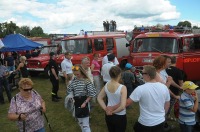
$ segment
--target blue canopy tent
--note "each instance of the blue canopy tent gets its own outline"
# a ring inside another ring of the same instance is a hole
[[[7,35],[2,41],[4,43],[4,47],[0,49],[1,52],[17,51],[31,50],[34,49],[44,46],[42,44],[38,43],[37,43],[26,38],[20,34],[9,34],[11,35]]]

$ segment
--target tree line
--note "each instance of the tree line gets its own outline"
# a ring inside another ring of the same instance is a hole
[[[193,28],[191,22],[187,21],[182,21],[178,23],[177,26],[182,27],[186,27],[196,29],[200,29],[200,27],[199,27],[195,25],[194,24]]]
[[[43,32],[43,29],[39,26],[33,27],[31,30],[29,26],[22,26],[20,27],[15,24],[17,23],[14,23],[11,21],[9,22],[0,23],[0,38],[4,38],[5,36],[10,34],[19,33],[25,36],[32,37],[49,37],[49,35]],[[104,31],[108,31],[112,29],[112,31],[115,31],[116,30],[116,26],[117,26],[115,21],[112,20],[110,23],[106,21],[103,22],[104,30]],[[200,27],[196,26],[193,26],[192,28],[192,24],[188,21],[182,21],[178,23],[177,26],[182,27],[186,27],[196,29],[200,29]]]
[[[44,33],[42,28],[39,26],[33,27],[31,30],[29,26],[22,26],[20,27],[15,24],[17,23],[14,23],[11,21],[9,22],[0,23],[0,38],[4,38],[5,36],[10,34],[19,33],[25,36],[32,37],[48,37],[48,34]]]

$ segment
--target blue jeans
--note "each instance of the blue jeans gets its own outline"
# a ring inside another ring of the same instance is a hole
[[[44,127],[40,129],[34,132],[45,132],[45,128]]]
[[[180,126],[181,132],[192,132],[193,130],[194,125],[192,125],[180,124]]]
[[[15,66],[7,66],[8,71],[14,71],[15,70]]]

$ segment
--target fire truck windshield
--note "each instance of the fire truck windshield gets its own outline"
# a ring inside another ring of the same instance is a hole
[[[88,52],[88,46],[89,42],[88,44],[88,39],[75,39],[73,40],[65,40],[61,42],[62,50],[63,54],[64,53],[67,51],[69,51],[74,54],[87,54]]]
[[[40,54],[50,54],[48,53],[52,52],[56,53],[57,49],[57,47],[43,47],[40,52]]]
[[[134,42],[133,48],[133,52],[152,52],[169,53],[178,53],[178,43],[176,39],[174,38],[155,37],[151,37],[153,38],[137,38]]]

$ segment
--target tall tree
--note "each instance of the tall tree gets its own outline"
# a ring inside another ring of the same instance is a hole
[[[183,21],[179,22],[177,26],[182,27],[190,27],[191,29],[191,23],[188,21],[181,22]]]
[[[36,26],[38,27],[34,27],[30,32],[30,35],[33,36],[38,37],[43,35],[44,33],[43,34],[43,30],[40,26]]]
[[[193,29],[199,29],[199,27],[197,26],[193,26]]]
[[[24,35],[25,36],[30,36],[30,28],[27,26],[22,26],[16,30],[16,33],[19,33]]]
[[[5,37],[6,35],[13,34],[15,32],[18,27],[16,24],[11,21],[9,22],[11,23],[4,22],[6,23],[1,23],[0,27],[1,25],[1,36],[0,37]]]

